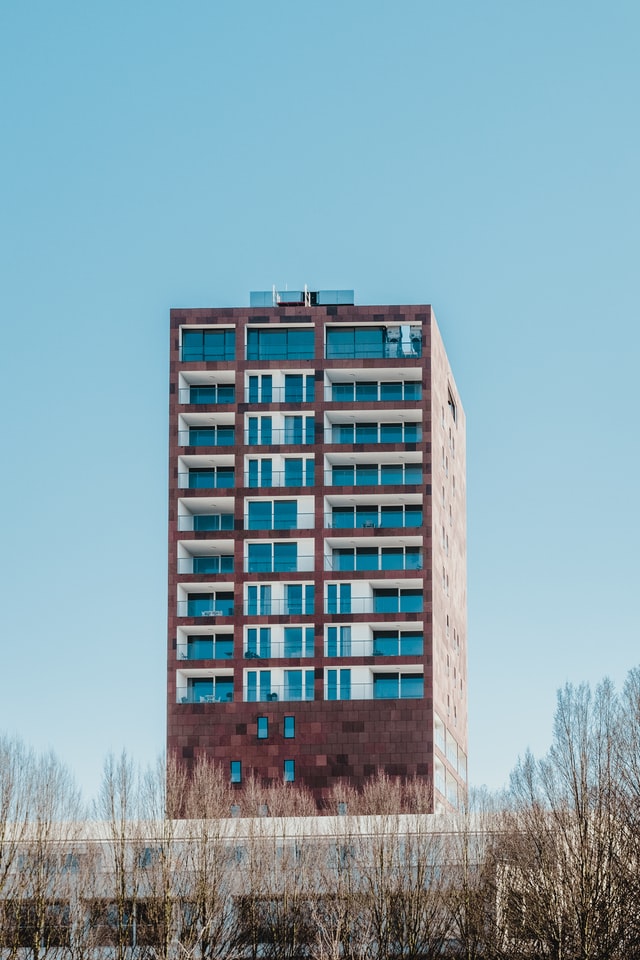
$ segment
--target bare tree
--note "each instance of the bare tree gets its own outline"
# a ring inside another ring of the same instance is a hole
[[[618,704],[611,684],[605,680],[593,694],[588,686],[566,686],[558,695],[553,742],[547,757],[538,762],[529,754],[519,763],[511,777],[512,807],[509,832],[505,834],[502,911],[514,931],[513,946],[517,951],[525,940],[529,949],[552,959],[607,960],[620,956],[628,894],[621,879],[621,841],[617,801],[617,769],[615,744],[618,728]]]

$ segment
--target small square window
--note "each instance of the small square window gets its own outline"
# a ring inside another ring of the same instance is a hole
[[[232,784],[238,784],[242,782],[242,768],[241,761],[235,760],[230,762],[230,779]]]
[[[268,718],[263,716],[257,718],[257,739],[267,739],[269,734],[268,729]]]
[[[295,716],[284,716],[284,737],[292,740],[295,736]]]
[[[284,760],[284,782],[295,782],[295,763],[294,759]]]

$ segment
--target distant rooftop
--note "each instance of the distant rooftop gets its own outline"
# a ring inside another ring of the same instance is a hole
[[[292,290],[278,291],[275,286],[270,291],[250,291],[250,307],[269,307],[293,305],[313,306],[332,305],[354,305],[354,290],[334,290],[312,291],[305,285],[302,290]]]

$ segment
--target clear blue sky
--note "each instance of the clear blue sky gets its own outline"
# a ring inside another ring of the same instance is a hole
[[[92,794],[106,753],[124,746],[143,763],[153,760],[164,744],[168,312],[171,306],[247,305],[249,291],[277,285],[355,288],[357,303],[433,303],[468,417],[470,775],[472,783],[501,787],[519,752],[548,747],[556,689],[567,680],[621,679],[640,659],[637,605],[639,579],[638,428],[640,169],[640,6],[635,2],[468,0],[278,2],[7,2],[0,6],[0,209],[2,449],[1,662],[0,730],[19,733],[33,746],[53,746]]]

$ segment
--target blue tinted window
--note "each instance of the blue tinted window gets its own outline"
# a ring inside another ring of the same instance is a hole
[[[250,502],[248,505],[248,529],[272,529],[272,507],[273,505],[271,501],[260,501],[258,502]]]
[[[297,501],[274,501],[274,527],[279,530],[286,529],[295,529],[297,526]]]
[[[295,737],[295,716],[284,716],[284,728],[283,732],[285,738],[290,739]]]
[[[230,775],[231,783],[242,783],[242,768],[240,760],[235,760],[230,762]]]
[[[344,402],[350,402],[354,400],[354,383],[332,383],[332,392],[331,396],[333,401]]]
[[[378,398],[378,384],[374,381],[362,381],[355,384],[355,397],[356,401],[375,402]]]
[[[378,465],[358,464],[356,466],[356,485],[361,485],[365,486],[378,485]]]
[[[374,699],[396,699],[399,695],[399,678],[398,674],[374,674],[374,680],[373,691]]]
[[[213,637],[203,637],[195,635],[196,636],[189,636],[187,640],[187,657],[189,660],[208,659],[213,659],[214,644]]]
[[[285,402],[300,403],[303,401],[303,375],[293,374],[285,374],[285,387],[284,396]]]
[[[396,381],[394,382],[382,382],[380,385],[380,399],[383,401],[395,401],[403,399],[403,385],[401,381]]]
[[[403,442],[403,425],[400,423],[384,423],[380,425],[380,441],[385,443],[398,442]]]
[[[257,739],[264,739],[268,738],[268,717],[257,717]]]
[[[417,400],[421,399],[422,391],[422,385],[420,381],[409,381],[404,383],[404,396],[405,400]]]
[[[353,486],[354,482],[354,470],[353,466],[343,465],[337,465],[332,467],[332,481],[333,485],[344,485]]]
[[[295,762],[292,758],[284,761],[284,782],[295,782]]]
[[[199,330],[183,330],[182,339],[182,358],[183,362],[196,361],[229,361],[235,359],[235,330]]]
[[[272,572],[272,544],[267,543],[248,544],[248,558],[247,569],[249,573],[260,572]]]
[[[285,459],[285,486],[303,486],[303,461],[300,459]]]
[[[314,329],[283,328],[285,329],[248,329],[247,334],[247,360],[311,359],[314,355]]]
[[[376,423],[356,423],[356,443],[370,443],[375,444],[378,439],[378,427]]]
[[[297,570],[297,553],[298,545],[294,542],[282,542],[273,544],[273,553],[274,561],[273,566],[274,572],[293,572]]]
[[[421,698],[423,695],[423,690],[424,684],[422,675],[405,674],[400,676],[400,694],[401,698]]]

